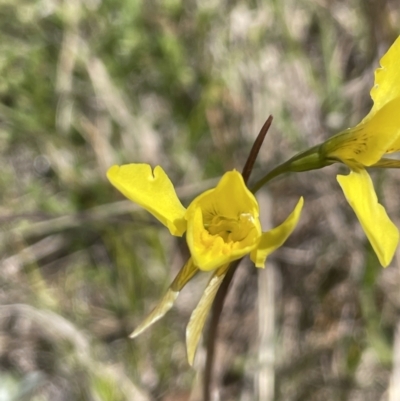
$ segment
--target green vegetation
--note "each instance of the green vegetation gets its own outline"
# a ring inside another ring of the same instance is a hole
[[[241,170],[254,139],[269,114],[274,115],[274,123],[262,149],[251,182],[303,148],[313,146],[365,116],[371,104],[368,93],[379,58],[399,34],[400,15],[396,0],[307,1],[275,1],[89,0],[0,0],[0,386],[1,400],[98,400],[105,401],[144,400],[199,400],[199,380],[204,352],[200,350],[194,370],[188,367],[185,352],[184,326],[206,283],[207,275],[202,273],[182,292],[174,309],[164,319],[133,341],[127,336],[153,306],[187,258],[185,241],[172,238],[164,227],[121,196],[107,181],[104,173],[113,164],[140,162],[162,165],[177,186],[185,205],[198,193],[212,186],[224,171],[234,168]],[[215,381],[223,401],[256,399],[284,401],[321,400],[375,401],[389,398],[390,378],[400,383],[392,352],[400,347],[398,328],[400,272],[397,267],[380,268],[352,211],[346,203],[335,179],[336,165],[320,171],[292,175],[272,182],[259,196],[265,225],[282,222],[302,194],[306,200],[299,227],[284,247],[270,258],[270,275],[260,274],[245,261],[239,269],[221,321]],[[374,175],[375,182],[383,180],[381,196],[393,221],[400,222],[399,172]],[[273,339],[273,368],[261,357],[265,343],[261,329],[268,320]],[[275,396],[268,392],[274,379]],[[274,297],[256,288],[273,291]]]

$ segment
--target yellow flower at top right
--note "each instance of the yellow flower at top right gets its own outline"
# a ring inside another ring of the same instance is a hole
[[[375,71],[375,83],[370,93],[373,101],[372,109],[368,114],[359,124],[332,137],[321,145],[320,151],[324,158],[332,162],[341,162],[347,165],[351,171],[349,175],[338,175],[337,179],[347,200],[357,216],[381,264],[386,267],[392,260],[399,241],[399,231],[388,216],[385,209],[378,201],[371,178],[365,168],[370,167],[400,167],[400,161],[382,158],[387,154],[400,151],[400,36],[394,43],[380,61],[381,67]]]

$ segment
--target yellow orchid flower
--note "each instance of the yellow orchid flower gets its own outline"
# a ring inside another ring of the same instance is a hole
[[[383,206],[379,204],[371,179],[365,169],[367,167],[378,167],[383,168],[400,167],[400,161],[385,159],[384,155],[395,152],[400,151],[400,36],[394,43],[380,61],[381,67],[375,71],[375,83],[371,91],[373,106],[370,112],[357,126],[348,129],[332,137],[325,142],[295,156],[273,170],[255,185],[256,190],[275,176],[288,172],[298,172],[321,168],[337,162],[343,163],[349,167],[351,171],[348,176],[338,175],[337,179],[349,203],[359,220],[381,264],[386,267],[392,260],[399,241],[399,231],[389,218]]]
[[[348,176],[339,175],[337,179],[350,205],[356,214],[381,264],[385,267],[391,262],[399,241],[399,231],[389,218],[383,206],[379,205],[372,181],[364,167],[383,166],[379,163],[385,154],[400,151],[400,36],[382,58],[380,62],[381,67],[375,71],[375,83],[371,91],[371,96],[374,103],[372,108],[368,115],[356,126],[338,134],[322,144],[321,151],[327,159],[340,161],[350,167],[351,172]]]
[[[208,271],[215,270],[198,305],[192,314],[186,331],[188,360],[192,364],[197,346],[206,318],[218,289],[228,271],[230,262],[237,260],[248,254],[257,267],[264,267],[266,257],[283,244],[297,225],[303,204],[303,197],[299,201],[294,210],[282,224],[269,232],[262,233],[259,217],[259,207],[256,199],[246,186],[241,174],[235,170],[225,173],[216,187],[205,192],[194,199],[186,209],[179,200],[172,183],[162,168],[158,166],[153,170],[148,164],[129,164],[121,166],[112,166],[107,173],[107,177],[114,186],[128,198],[141,206],[152,214],[169,229],[172,235],[181,236],[186,232],[187,241],[191,256],[175,278],[165,295],[145,320],[136,328],[130,337],[135,337],[164,315],[172,306],[182,288],[199,270]]]

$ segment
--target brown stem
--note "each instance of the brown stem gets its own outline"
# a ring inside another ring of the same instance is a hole
[[[240,259],[232,263],[217,293],[213,304],[212,313],[209,327],[206,350],[206,359],[204,371],[203,386],[203,401],[210,401],[211,391],[211,382],[213,367],[216,341],[218,326],[224,303],[228,290],[233,278],[234,274],[242,259]],[[261,129],[256,139],[250,152],[242,172],[245,183],[247,183],[253,168],[260,149],[267,133],[271,125],[273,117],[270,115]]]
[[[264,124],[259,133],[256,139],[250,152],[244,167],[242,173],[245,183],[247,183],[253,168],[260,149],[267,133],[272,123],[273,118],[271,114]]]

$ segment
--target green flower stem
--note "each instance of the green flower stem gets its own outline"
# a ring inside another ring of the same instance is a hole
[[[282,174],[292,172],[300,172],[323,168],[336,162],[335,160],[331,160],[325,157],[324,153],[321,150],[321,145],[316,146],[298,154],[292,157],[292,158],[280,165],[275,168],[258,181],[251,189],[252,193],[254,194],[263,186],[271,180],[276,177]]]

